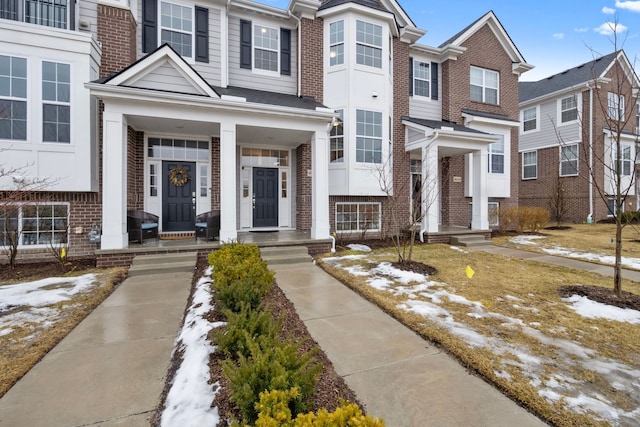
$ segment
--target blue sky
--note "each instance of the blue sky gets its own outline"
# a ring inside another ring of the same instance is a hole
[[[568,69],[614,50],[613,37],[611,29],[616,21],[618,25],[618,48],[623,47],[631,62],[640,54],[640,1],[600,0],[537,0],[533,2],[523,2],[516,0],[457,0],[439,1],[417,0],[399,0],[402,6],[419,28],[427,30],[427,34],[418,43],[437,46],[489,11],[493,10],[528,63],[537,67],[523,75],[522,80],[535,81]],[[281,8],[288,7],[289,0],[258,0],[258,2]],[[635,69],[640,71],[640,58]]]

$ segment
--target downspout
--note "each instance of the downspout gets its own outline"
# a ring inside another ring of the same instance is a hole
[[[590,111],[589,123],[589,185],[589,214],[588,218],[590,218],[593,220],[593,179],[593,126],[593,87],[590,87],[589,91],[590,101],[589,113]]]
[[[421,224],[421,228],[419,232],[419,236],[421,244],[422,243],[424,243],[424,235],[427,231],[425,224],[424,217],[423,220]],[[431,141],[432,141],[436,140],[439,136],[439,132],[435,130],[434,135],[431,139]],[[424,180],[424,177],[420,178]],[[436,173],[438,172],[437,170]]]
[[[301,41],[302,43],[301,36],[301,18],[299,18],[293,14],[292,14],[290,10],[287,10],[289,16],[297,21],[296,29],[297,35],[296,65],[297,81],[297,96],[300,97],[302,96],[301,89]],[[335,247],[335,239],[334,241],[334,249]]]

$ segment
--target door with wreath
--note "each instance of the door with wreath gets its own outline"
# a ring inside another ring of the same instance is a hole
[[[197,164],[190,162],[164,161],[162,166],[163,174],[163,202],[162,217],[163,231],[187,231],[194,230],[195,225],[196,193],[195,184],[196,178],[195,173]]]

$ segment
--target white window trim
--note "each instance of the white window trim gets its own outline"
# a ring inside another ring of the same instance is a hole
[[[626,113],[625,108],[625,97],[626,96],[611,92],[607,92],[607,117],[612,120],[617,121],[624,121]],[[620,116],[617,114],[620,113]]]
[[[503,137],[502,141],[498,141],[488,145],[487,149],[488,159],[488,173],[495,175],[504,175],[506,172],[506,144]],[[492,172],[492,156],[502,156],[503,160],[503,172]],[[499,142],[502,142],[502,152],[493,152],[492,148]]]
[[[331,135],[332,130],[329,133],[329,165],[340,166],[344,166],[346,163],[347,153],[345,140],[346,136],[345,132],[347,120],[346,115],[347,108],[336,108],[334,110],[337,115],[341,116],[340,120],[342,120],[342,136],[335,136]],[[331,150],[333,140],[340,137],[342,138],[342,150],[343,156],[341,160],[332,162],[331,159],[332,148]]]
[[[470,69],[476,69],[482,71],[483,80],[481,85],[482,89],[482,100],[480,101],[475,100],[471,100],[471,102],[478,102],[485,103],[491,105],[500,105],[500,74],[498,71],[484,68],[475,66],[470,66]],[[495,73],[497,76],[497,88],[488,87],[486,84],[486,73],[488,72]],[[487,102],[485,94],[485,89],[496,89],[496,102],[495,104]],[[471,75],[469,79],[470,86],[472,85],[471,80]]]
[[[612,217],[616,216],[616,207],[617,209],[616,202],[615,204],[616,198],[614,197],[607,197],[607,217],[611,218]],[[622,204],[622,212],[625,212],[625,200],[623,197]],[[609,208],[609,202],[612,201],[613,203],[613,214]]]
[[[25,6],[25,0],[18,0],[18,9],[19,7],[18,15],[18,19],[14,22],[21,22],[26,23],[32,25],[37,25],[42,27],[46,27],[58,29],[69,30],[70,23],[71,19],[71,9],[69,5],[72,0],[68,0],[65,8],[66,22],[65,28],[60,27],[40,24],[38,23],[27,22],[25,12],[26,7]]]
[[[69,245],[70,241],[71,228],[70,219],[70,202],[31,202],[25,203],[19,206],[18,220],[20,239],[17,247],[23,250],[49,248],[49,244],[26,245],[22,243],[23,228],[23,207],[31,206],[54,205],[63,205],[67,207],[67,243],[61,245]],[[6,248],[7,246],[0,245],[0,248]]]
[[[431,61],[424,61],[414,58],[413,61],[413,65],[414,69],[412,70],[413,76],[413,88],[412,95],[415,99],[423,101],[427,101],[431,102],[432,98],[431,97],[431,88],[432,90],[431,83],[432,79],[431,72]],[[429,80],[427,80],[416,77],[416,68],[418,64],[426,64],[429,71]],[[425,96],[416,94],[416,80],[424,81],[427,82],[428,87],[429,91],[429,95]]]
[[[381,223],[382,207],[380,202],[336,202],[334,213],[335,215],[335,225],[336,233],[341,234],[357,233],[368,232],[381,232]],[[354,230],[338,230],[338,205],[358,205],[358,228]],[[365,205],[378,205],[378,228],[373,229],[368,229],[364,230],[360,228],[359,213],[360,206],[364,206]]]
[[[345,21],[341,19],[331,22],[327,24],[327,32],[328,36],[327,38],[329,55],[327,57],[327,66],[333,69],[340,67],[344,67],[346,63],[347,52],[346,45],[346,35],[347,27]],[[331,25],[339,23],[342,22],[343,28],[343,37],[341,42],[331,43]],[[341,63],[331,65],[331,59],[330,55],[332,46],[343,45],[343,59]]]
[[[574,124],[579,122],[581,115],[582,110],[581,109],[582,102],[582,98],[580,93],[576,93],[558,98],[557,103],[557,126],[564,126]],[[562,100],[571,97],[575,97],[576,100],[577,116],[575,120],[568,121],[566,122],[562,122]]]
[[[520,134],[522,135],[527,134],[527,135],[532,133],[537,132],[540,130],[540,105],[535,105],[537,106],[524,108],[520,111],[520,124],[521,122],[520,130]],[[532,109],[535,108],[536,114],[536,124],[535,128],[524,131],[524,111]]]
[[[499,206],[499,202],[492,201],[488,201],[488,218],[489,222],[488,226],[495,227],[499,226],[499,211],[500,207]],[[496,209],[496,211],[495,222],[491,222],[491,215],[489,214],[491,205],[495,205]]]
[[[622,177],[628,177],[632,176],[633,172],[633,146],[630,144],[621,144],[622,154],[621,153],[620,163],[621,161],[620,168],[621,168],[620,173]],[[617,164],[617,152],[615,144],[612,148],[613,156],[612,163],[617,166],[614,169],[614,173],[617,173],[618,166]],[[624,174],[624,164],[628,162],[629,168],[629,174]],[[629,158],[625,160],[624,155],[625,149],[628,149],[629,154]]]
[[[42,108],[40,107],[38,128],[39,136],[38,141],[43,144],[50,145],[54,144],[60,146],[74,146],[74,64],[65,62],[61,62],[53,60],[43,59],[39,61],[39,102],[41,107],[45,104],[52,105],[68,105],[69,109],[70,129],[69,142],[44,141],[44,118]],[[69,87],[69,102],[67,103],[56,101],[43,100],[42,85],[43,81],[42,68],[44,62],[49,62],[59,64],[69,65],[69,74],[70,78]]]
[[[537,158],[538,151],[536,150],[531,150],[523,152],[522,153],[522,180],[533,180],[537,179],[538,175],[537,173],[538,171],[538,156]],[[525,165],[525,154],[529,154],[530,153],[535,153],[536,160],[535,167],[535,172],[536,170],[535,176],[531,177],[525,177],[525,166],[533,166],[531,165]]]
[[[253,21],[252,23],[251,58],[252,73],[260,75],[280,77],[281,53],[280,28],[264,23],[257,21]],[[257,27],[263,27],[276,31],[277,39],[276,43],[277,47],[275,51],[277,55],[276,65],[278,69],[274,71],[257,68],[255,63],[256,59],[255,51],[258,49],[274,52],[274,50],[268,49],[261,47],[257,47],[255,41],[255,36],[257,32]]]
[[[184,7],[191,9],[191,20],[192,24],[191,37],[191,56],[187,57],[181,56],[187,63],[191,64],[195,64],[195,41],[196,43],[195,34],[196,30],[195,27],[196,23],[195,19],[195,5],[192,3],[188,3],[177,0],[159,0],[157,7],[158,9],[157,14],[158,12],[157,21],[158,19],[157,28],[157,39],[159,44],[162,44],[162,29],[164,28],[162,25],[162,14],[161,10],[163,2],[171,4],[175,4]],[[171,28],[167,28],[168,30],[180,32],[186,34],[186,32],[175,30]]]
[[[564,177],[579,176],[579,159],[580,155],[579,150],[579,143],[570,143],[559,146],[559,177]],[[562,174],[562,163],[570,161],[571,160],[563,159],[562,151],[563,147],[567,148],[571,146],[576,146],[576,174]]]
[[[354,55],[354,59],[353,63],[358,67],[365,67],[368,69],[380,70],[380,72],[383,72],[384,62],[384,27],[377,23],[372,22],[359,19],[355,19],[353,33],[355,45]],[[381,42],[380,46],[359,41],[357,36],[358,32],[357,27],[358,22],[373,25],[381,28]],[[380,51],[380,55],[381,63],[379,68],[373,65],[361,64],[357,62],[357,46],[360,45],[369,47]]]
[[[42,74],[39,71],[35,76],[31,69],[33,63],[37,63],[41,67],[41,61],[35,61],[29,57],[21,55],[16,55],[12,53],[7,53],[0,51],[0,55],[11,57],[25,59],[26,61],[26,98],[6,97],[2,96],[2,99],[13,101],[22,101],[26,102],[26,138],[23,140],[8,139],[0,138],[0,142],[16,143],[21,144],[30,143],[32,134],[33,119],[31,111],[32,109],[32,105],[37,105],[38,101],[34,96],[32,89],[33,79]],[[41,84],[41,77],[40,79],[40,86]],[[39,91],[41,94],[41,87]]]
[[[384,146],[384,113],[380,111],[361,108],[357,108],[353,123],[355,128],[354,160],[356,165],[380,165],[384,164],[385,153]],[[357,115],[358,111],[378,113],[381,118],[380,122],[381,132],[381,136],[379,137],[369,136],[365,135],[361,135],[357,133]],[[358,138],[362,138],[375,139],[379,139],[381,143],[381,147],[380,151],[381,155],[381,160],[379,163],[373,162],[367,162],[365,161],[361,162],[357,160],[358,142]]]

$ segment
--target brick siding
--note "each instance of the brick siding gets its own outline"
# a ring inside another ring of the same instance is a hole
[[[120,71],[128,66],[136,60],[136,23],[132,15],[131,11],[121,8],[98,4],[98,40],[102,46],[102,54],[100,72],[100,78],[105,77],[114,72]]]
[[[311,143],[306,143],[298,146],[296,150],[296,229],[303,231],[310,231],[312,220],[312,178],[307,175],[307,171],[312,169],[311,155]]]
[[[322,18],[317,18],[313,20],[302,17],[300,26],[301,36],[300,58],[302,58],[301,65],[301,95],[313,97],[317,101],[323,103],[323,45],[323,28],[324,22]]]

